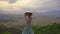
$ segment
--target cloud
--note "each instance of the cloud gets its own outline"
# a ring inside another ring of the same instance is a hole
[[[15,3],[17,1],[15,0],[0,0],[1,1],[8,1],[8,3]]]
[[[8,13],[15,13],[13,12],[18,13],[22,13],[26,11],[32,11],[41,12],[45,12],[43,11],[47,12],[49,10],[47,9],[58,10],[60,9],[60,3],[59,5],[60,1],[58,0],[2,0],[4,1],[0,0],[0,10],[1,10]]]
[[[15,0],[8,0],[10,4],[11,3],[15,3],[17,1]]]
[[[54,0],[44,3],[44,7],[48,9],[54,9],[52,10],[56,9],[55,10],[60,8],[60,3],[59,5],[60,1],[60,0]]]
[[[8,1],[6,0],[0,0],[1,1]]]

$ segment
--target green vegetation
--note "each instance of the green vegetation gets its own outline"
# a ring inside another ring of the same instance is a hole
[[[53,23],[55,24],[51,24],[42,26],[40,25],[41,26],[37,25],[32,27],[32,28],[34,32],[34,34],[60,34],[60,24]],[[0,34],[22,34],[23,26],[10,27],[8,27],[4,25],[0,25]]]
[[[52,24],[44,26],[39,26],[33,27],[34,33],[37,34],[60,34],[60,24],[59,24],[53,23],[55,24]]]
[[[5,32],[2,34],[12,34],[9,32]]]

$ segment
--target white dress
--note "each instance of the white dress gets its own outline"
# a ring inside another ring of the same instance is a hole
[[[31,24],[29,25],[28,26],[26,30],[26,26],[24,29],[22,33],[23,34],[34,34],[33,30],[32,32],[32,28]]]

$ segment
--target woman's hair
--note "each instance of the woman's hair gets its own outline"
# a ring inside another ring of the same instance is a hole
[[[31,12],[27,12],[26,11],[25,16],[32,16],[32,13]]]

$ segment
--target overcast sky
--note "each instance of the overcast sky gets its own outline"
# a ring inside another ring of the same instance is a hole
[[[0,0],[0,13],[7,13],[18,14],[16,13],[20,14],[18,13],[23,13],[27,11],[30,11],[33,12],[31,11],[35,12],[33,11],[38,12],[47,12],[51,10],[52,12],[52,10],[55,11],[60,11],[60,0]]]

